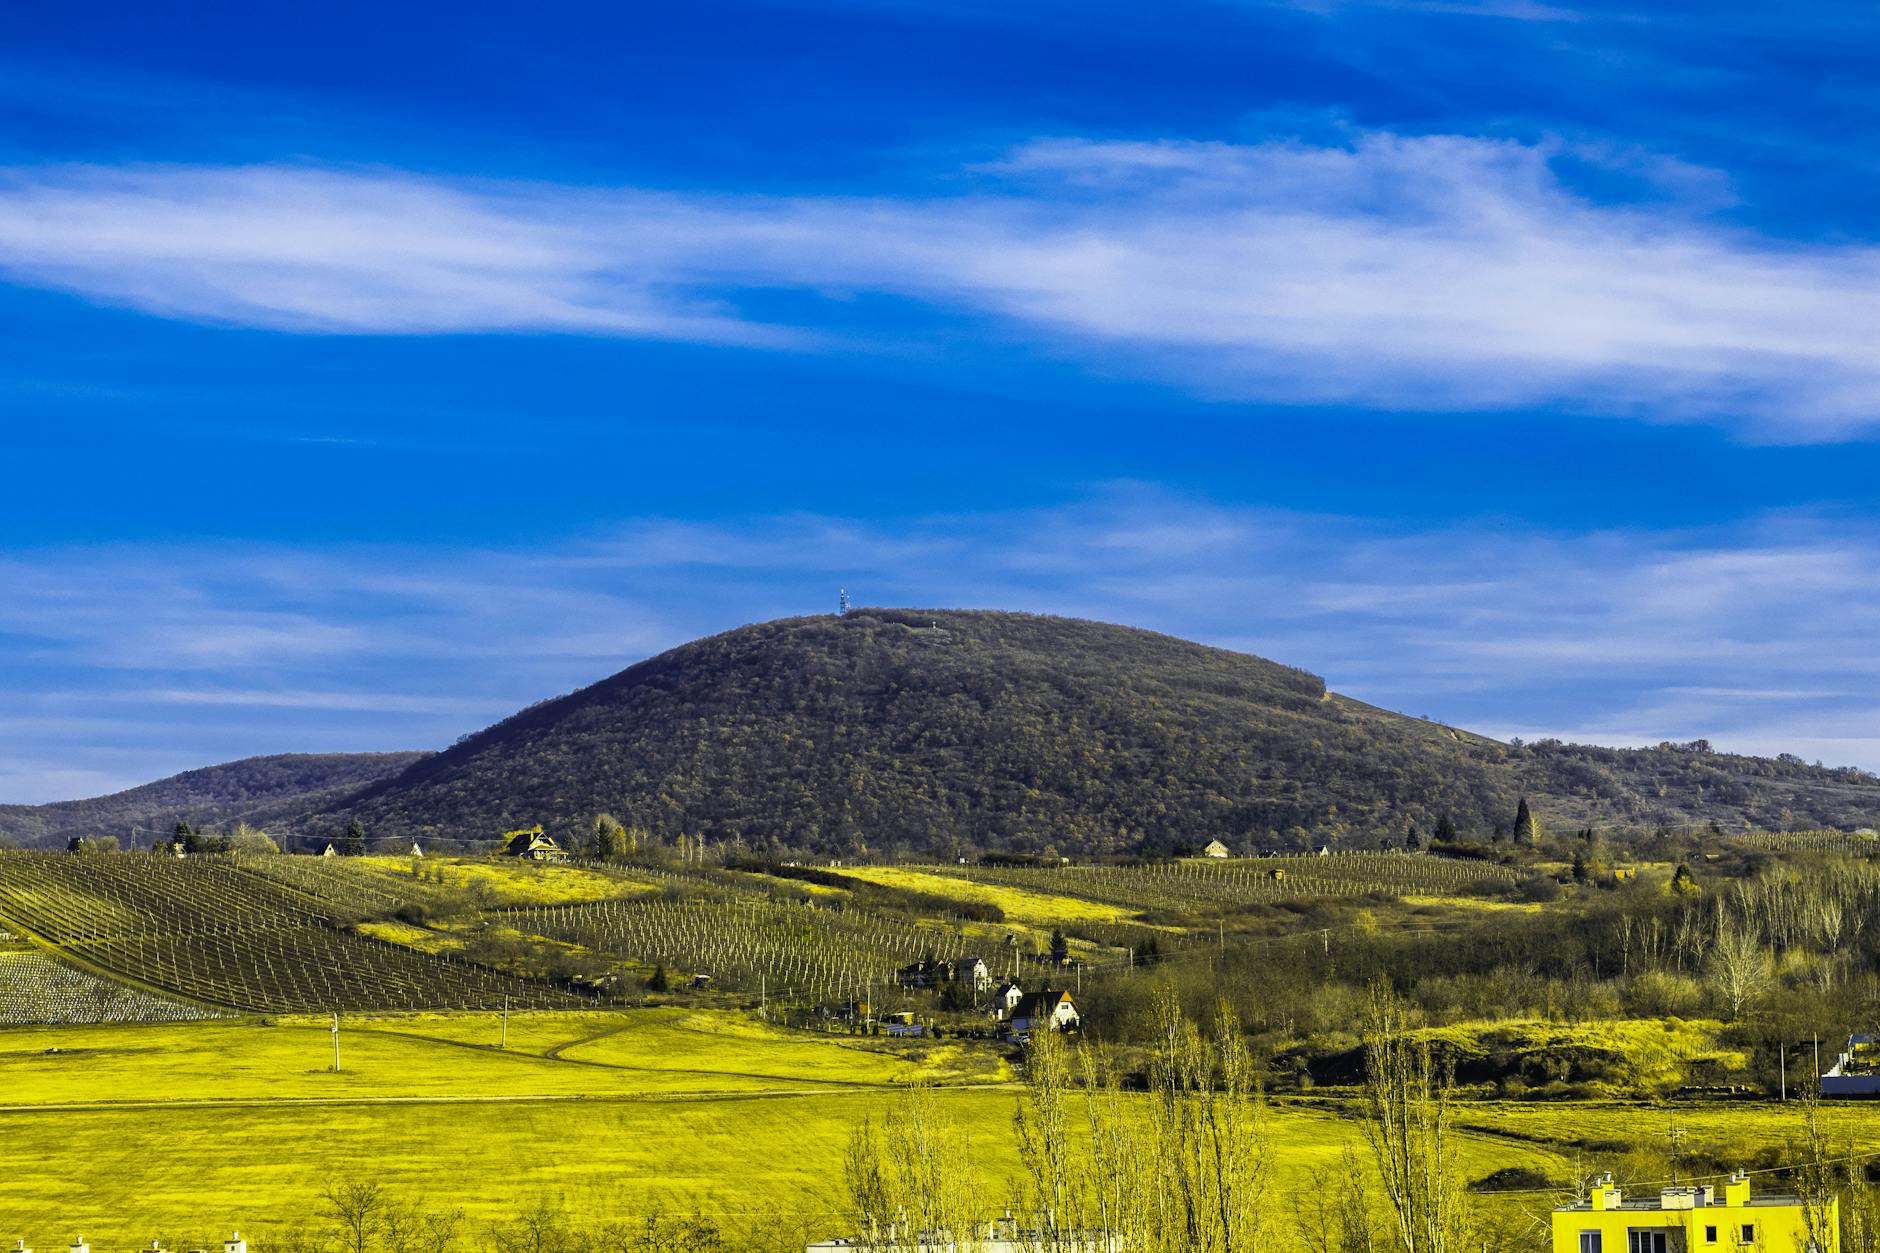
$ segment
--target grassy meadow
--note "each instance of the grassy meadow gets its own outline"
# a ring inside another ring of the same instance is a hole
[[[1368,995],[1386,973],[1461,1086],[1462,1174],[1472,1182],[1514,1171],[1523,1191],[1487,1201],[1521,1227],[1596,1166],[1642,1182],[1730,1166],[1776,1167],[1801,1133],[1799,1113],[1768,1101],[1771,1046],[1794,1044],[1859,1022],[1880,994],[1869,956],[1812,931],[1797,941],[1784,919],[1880,916],[1880,865],[1764,858],[1701,862],[1696,880],[1588,872],[1563,879],[1505,866],[1391,854],[1102,866],[542,866],[458,859],[0,857],[0,923],[71,961],[115,960],[111,973],[229,1013],[212,1021],[0,1026],[0,1134],[13,1149],[0,1176],[0,1237],[52,1249],[82,1231],[99,1248],[205,1248],[235,1227],[279,1249],[334,1179],[375,1179],[400,1197],[465,1212],[464,1248],[545,1199],[585,1218],[699,1211],[779,1237],[843,1234],[843,1150],[864,1118],[892,1125],[908,1083],[923,1083],[958,1136],[988,1211],[1022,1203],[1014,1114],[1023,1093],[1010,1045],[993,1040],[982,988],[906,986],[895,974],[926,958],[981,954],[1026,984],[1075,987],[1085,1026],[1138,1086],[1147,1080],[1160,1002],[1201,1024],[1234,1020],[1266,1064],[1276,1206],[1365,1156],[1355,1093]],[[850,1013],[863,988],[876,1015],[905,1008],[941,1034],[922,1040],[803,1029]],[[1863,1110],[1829,1111],[1836,1144],[1880,1150]],[[343,1004],[337,1074],[327,1004]],[[1060,931],[1070,964],[1050,952]]]
[[[1132,910],[1071,895],[1060,895],[1019,887],[981,883],[948,874],[940,869],[916,869],[894,866],[865,866],[841,868],[840,875],[889,887],[909,890],[976,904],[996,906],[1011,921],[1043,926],[1077,922],[1117,922],[1129,918]]]
[[[16,1149],[0,1179],[1,1236],[47,1249],[81,1232],[98,1247],[204,1247],[236,1226],[262,1244],[318,1210],[326,1178],[371,1176],[399,1195],[465,1209],[473,1228],[510,1218],[545,1195],[577,1211],[621,1213],[702,1209],[750,1222],[789,1211],[825,1235],[842,1232],[841,1159],[850,1133],[865,1118],[892,1119],[903,1081],[918,1075],[934,1083],[941,1110],[957,1124],[981,1178],[1015,1187],[1020,1171],[1011,1125],[1020,1091],[1002,1061],[955,1044],[916,1049],[782,1031],[728,1015],[679,1010],[512,1016],[507,1051],[496,1051],[497,1019],[484,1015],[342,1020],[342,1072],[332,1073],[329,1025],[314,1021],[10,1030],[0,1034],[0,1136]],[[1336,1168],[1360,1135],[1337,1101],[1277,1102],[1270,1113],[1277,1186],[1290,1190]],[[1572,1146],[1477,1134],[1467,1141],[1465,1166],[1472,1178],[1515,1164],[1561,1174]],[[1582,1114],[1583,1123],[1621,1114],[1616,1110]],[[1533,1111],[1562,1126],[1556,1107]]]

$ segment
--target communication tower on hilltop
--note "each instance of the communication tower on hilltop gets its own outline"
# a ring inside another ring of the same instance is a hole
[[[838,616],[845,616],[849,610],[850,606],[849,596],[845,589],[839,589],[838,608]]]

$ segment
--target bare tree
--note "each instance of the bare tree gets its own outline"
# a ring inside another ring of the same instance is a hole
[[[1710,954],[1710,972],[1718,991],[1726,1001],[1732,1020],[1740,1018],[1744,1009],[1761,996],[1771,977],[1771,963],[1767,952],[1749,928],[1730,919],[1727,913],[1720,911],[1717,935]]]
[[[968,1173],[961,1129],[940,1110],[929,1089],[917,1083],[905,1089],[892,1119],[893,1133],[884,1137],[868,1119],[852,1135],[845,1154],[844,1173],[852,1215],[858,1229],[857,1246],[866,1253],[892,1253],[918,1247],[922,1232],[953,1245],[963,1253],[974,1246],[977,1197]]]
[[[1451,1123],[1452,1075],[1434,1062],[1428,1042],[1414,1038],[1406,1009],[1382,978],[1372,989],[1366,1025],[1365,1135],[1378,1169],[1390,1219],[1389,1243],[1400,1253],[1461,1253],[1468,1239],[1471,1223],[1459,1169],[1459,1144]]]
[[[443,1209],[421,1211],[413,1244],[414,1253],[452,1253],[464,1219],[464,1213],[460,1206]]]
[[[1795,1189],[1803,1211],[1805,1239],[1795,1253],[1825,1253],[1835,1247],[1839,1226],[1837,1196],[1840,1178],[1823,1121],[1818,1095],[1814,1090],[1805,1088],[1799,1102],[1803,1123],[1803,1139],[1793,1152],[1798,1164],[1795,1174]]]
[[[1032,1033],[1025,1052],[1026,1093],[1015,1115],[1015,1131],[1021,1158],[1028,1172],[1035,1201],[1028,1216],[1036,1248],[1053,1253],[1070,1248],[1075,1232],[1086,1223],[1083,1182],[1071,1166],[1068,1101],[1072,1078],[1069,1046],[1057,1032],[1046,1030]]]
[[[559,1198],[541,1195],[532,1206],[506,1223],[493,1225],[490,1229],[491,1242],[499,1253],[570,1253],[579,1243],[571,1229],[563,1204]]]
[[[390,1202],[383,1188],[377,1181],[328,1179],[323,1191],[323,1197],[339,1229],[343,1247],[351,1253],[365,1253],[373,1245],[382,1224],[383,1213]]]
[[[1137,1156],[1152,1163],[1152,1176],[1141,1185],[1154,1210],[1151,1248],[1206,1253],[1247,1253],[1262,1248],[1269,1238],[1264,1198],[1270,1173],[1266,1139],[1264,1098],[1238,1020],[1225,1002],[1218,1004],[1211,1036],[1183,1016],[1171,989],[1156,996],[1157,1050],[1151,1064],[1153,1140]]]
[[[1375,1220],[1376,1208],[1370,1189],[1370,1169],[1354,1149],[1348,1147],[1341,1156],[1340,1168],[1327,1179],[1312,1179],[1292,1192],[1290,1203],[1296,1234],[1308,1253],[1378,1253],[1379,1233]]]

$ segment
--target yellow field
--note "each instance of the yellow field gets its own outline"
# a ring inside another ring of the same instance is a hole
[[[0,1032],[0,1135],[12,1149],[0,1178],[1,1236],[25,1235],[30,1247],[55,1248],[81,1230],[98,1247],[207,1247],[237,1226],[264,1244],[300,1216],[317,1212],[324,1179],[367,1174],[401,1195],[468,1211],[472,1237],[548,1195],[581,1212],[619,1214],[704,1207],[734,1220],[785,1211],[805,1215],[816,1234],[839,1234],[841,1158],[848,1137],[861,1118],[893,1113],[896,1081],[920,1070],[943,1083],[935,1098],[960,1129],[991,1204],[1012,1196],[1018,1167],[1010,1124],[1018,1095],[998,1061],[949,1043],[923,1051],[783,1031],[724,1015],[661,1009],[604,1015],[546,1014],[511,1017],[509,1052],[494,1051],[495,1016],[361,1020],[342,1027],[343,1072],[332,1075],[330,1033],[315,1021],[271,1027],[232,1023]],[[1279,1104],[1270,1115],[1278,1185],[1283,1189],[1321,1179],[1357,1141],[1356,1125],[1333,1105]],[[1546,1147],[1484,1136],[1467,1145],[1466,1166],[1472,1178],[1511,1164],[1567,1169]]]
[[[1075,897],[1053,895],[1019,888],[978,883],[940,873],[888,866],[842,868],[835,873],[881,885],[999,907],[1010,921],[1046,925],[1069,922],[1115,922],[1131,918],[1131,910]]]
[[[410,879],[415,874],[456,888],[488,891],[495,902],[504,905],[541,905],[564,904],[649,893],[656,890],[652,884],[623,871],[605,872],[585,867],[533,863],[519,860],[421,859],[376,856],[348,860],[348,866],[367,866],[394,880]]]
[[[1570,1154],[1572,1145],[1584,1142],[1626,1142],[1649,1152],[1666,1153],[1674,1131],[1681,1151],[1702,1154],[1727,1162],[1744,1162],[1758,1151],[1792,1146],[1803,1138],[1802,1116],[1799,1105],[1703,1103],[1590,1103],[1537,1101],[1468,1103],[1458,1121],[1473,1130],[1518,1139],[1527,1147]],[[1880,1150],[1880,1127],[1867,1104],[1824,1102],[1821,1119],[1831,1143],[1859,1152]]]
[[[1517,902],[1477,897],[1408,895],[1400,898],[1403,905],[1420,909],[1445,911],[1538,913],[1545,907],[1539,903]]]

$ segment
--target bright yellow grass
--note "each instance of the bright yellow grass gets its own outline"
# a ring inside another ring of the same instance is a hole
[[[1544,908],[1540,903],[1519,902],[1466,896],[1426,896],[1417,895],[1400,897],[1403,905],[1426,908],[1451,909],[1472,912],[1497,912],[1538,913]]]
[[[877,867],[844,867],[835,873],[887,886],[998,906],[1010,920],[1048,925],[1063,922],[1113,922],[1128,919],[1131,912],[1120,907],[1069,896],[1061,896],[1012,887],[977,883],[935,871],[881,866]]]
[[[437,953],[462,948],[461,943],[448,936],[428,929],[394,921],[378,921],[358,924],[356,928],[359,932],[379,939],[432,953]]]
[[[368,1171],[395,1194],[469,1212],[468,1247],[485,1247],[485,1224],[513,1216],[540,1197],[560,1198],[576,1211],[626,1216],[650,1206],[705,1207],[736,1221],[779,1208],[806,1211],[815,1236],[842,1234],[838,1190],[844,1144],[862,1117],[890,1118],[897,1098],[892,1090],[815,1083],[819,1067],[859,1076],[892,1072],[895,1063],[838,1040],[804,1040],[759,1024],[672,1010],[643,1015],[518,1015],[511,1022],[511,1044],[545,1052],[559,1038],[625,1018],[631,1027],[567,1051],[646,1067],[631,1071],[472,1047],[475,1036],[494,1037],[493,1016],[354,1024],[341,1039],[349,1070],[336,1077],[319,1069],[330,1061],[330,1040],[319,1025],[268,1028],[239,1024],[0,1032],[0,1090],[17,1102],[146,1100],[156,1106],[0,1109],[0,1137],[15,1149],[0,1176],[0,1236],[25,1236],[29,1247],[57,1249],[81,1230],[100,1249],[130,1249],[160,1238],[168,1249],[206,1248],[238,1226],[266,1253],[267,1239],[316,1210],[323,1180]],[[988,1206],[1013,1200],[1018,1166],[1011,1128],[1016,1088],[939,1088],[934,1099],[956,1123]],[[1358,1141],[1356,1124],[1334,1109],[1280,1105],[1271,1114],[1271,1138],[1280,1192],[1322,1179]],[[1464,1165],[1471,1178],[1506,1165],[1531,1164],[1565,1173],[1563,1159],[1542,1149],[1479,1136],[1465,1146]],[[791,1070],[784,1080],[761,1074],[746,1091],[726,1085],[754,1061]],[[187,1102],[246,1097],[252,1105],[216,1108]],[[681,1077],[658,1069],[682,1058],[697,1067]],[[422,1093],[420,1102],[391,1103],[400,1094]]]
[[[605,872],[587,867],[531,863],[512,859],[493,861],[439,858],[419,860],[407,858],[374,857],[357,860],[397,880],[409,879],[415,868],[421,876],[441,877],[447,885],[465,889],[481,883],[504,905],[561,904],[645,894],[657,890],[653,884],[624,872]]]

